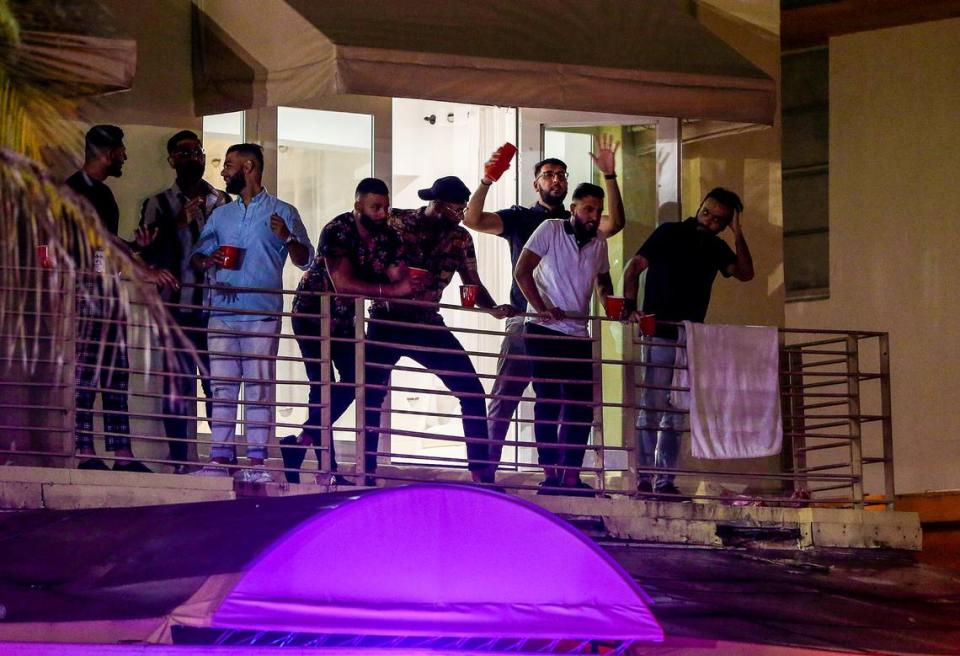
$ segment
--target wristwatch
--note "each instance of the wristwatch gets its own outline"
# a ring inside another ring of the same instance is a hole
[[[286,239],[284,242],[286,246],[293,242],[296,242],[297,240],[294,234],[291,233]]]

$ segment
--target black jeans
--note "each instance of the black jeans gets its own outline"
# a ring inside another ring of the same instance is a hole
[[[165,376],[165,391],[163,409],[164,415],[177,415],[165,417],[163,421],[167,436],[172,439],[169,443],[169,456],[172,461],[185,462],[188,457],[188,443],[182,440],[187,439],[190,423],[197,424],[192,412],[193,404],[185,399],[196,396],[196,375],[198,361],[207,375],[201,375],[200,379],[205,401],[206,417],[212,417],[212,408],[210,400],[212,396],[211,385],[209,377],[210,363],[207,340],[207,317],[203,314],[194,312],[184,313],[173,310],[171,315],[181,328],[197,352],[197,359],[190,353],[182,350],[177,352],[178,365],[175,371],[166,372],[173,375]]]
[[[546,466],[559,465],[578,468],[582,466],[585,449],[558,449],[543,445],[556,444],[587,446],[593,418],[593,410],[588,404],[593,398],[592,344],[589,340],[572,337],[536,324],[527,323],[525,329],[527,354],[537,359],[533,361],[533,385],[536,396],[534,408],[536,441],[538,445],[539,464]],[[579,382],[546,382],[545,379],[559,379]],[[538,339],[539,335],[566,339]],[[583,361],[571,362],[570,357]],[[555,360],[551,358],[565,358],[565,360]]]
[[[303,434],[309,437],[314,446],[319,446],[322,442],[322,385],[321,341],[317,338],[321,336],[321,320],[302,316],[293,316],[292,321],[293,330],[302,355],[310,386],[308,401],[311,405],[306,423],[302,427]],[[330,393],[330,421],[331,425],[339,419],[354,400],[356,395],[355,344],[331,339],[330,348],[330,380],[334,381],[334,366],[338,375],[337,381],[342,385],[332,385]],[[337,471],[333,436],[331,430],[330,449],[331,471]],[[352,338],[353,334],[333,336]]]
[[[367,347],[365,376],[367,384],[381,386],[389,383],[391,368],[403,357],[408,357],[432,372],[442,371],[458,373],[436,373],[446,387],[458,397],[463,417],[464,436],[478,441],[466,443],[470,471],[486,470],[489,451],[484,391],[471,361],[457,338],[444,325],[442,330],[385,325],[373,322],[368,329],[368,340],[386,343],[391,346],[371,344]],[[368,429],[365,435],[365,463],[367,472],[376,471],[376,458],[379,442],[379,432],[375,429],[380,426],[381,407],[386,396],[386,389],[367,388],[366,393],[365,425]],[[456,350],[461,353],[441,353],[428,350],[413,350],[406,346],[414,346],[432,349]],[[372,368],[370,364],[386,365]]]

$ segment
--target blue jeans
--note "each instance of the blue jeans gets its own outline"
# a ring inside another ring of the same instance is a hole
[[[638,465],[643,468],[676,469],[679,460],[680,436],[684,423],[684,415],[673,407],[670,400],[671,390],[648,388],[643,389],[641,407],[637,417],[638,453]],[[675,358],[675,341],[655,337],[653,343],[644,346],[643,360],[644,366],[643,380],[645,385],[661,388],[670,387],[673,379]],[[656,490],[673,484],[675,475],[666,473],[656,475]],[[652,482],[653,474],[639,473],[638,481]]]

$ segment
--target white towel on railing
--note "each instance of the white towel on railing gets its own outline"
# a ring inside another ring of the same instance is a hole
[[[714,325],[685,322],[690,391],[690,425],[693,457],[709,459],[755,458],[778,454],[782,447],[782,427],[780,407],[778,369],[778,332],[776,327]]]

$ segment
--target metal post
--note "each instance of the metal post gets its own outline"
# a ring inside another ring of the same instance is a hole
[[[856,508],[863,508],[863,472],[860,409],[859,368],[859,358],[858,339],[856,335],[848,335],[846,339],[847,363],[847,380],[849,425],[850,441],[850,459],[851,473],[853,477],[853,500]]]
[[[60,373],[64,382],[63,391],[63,403],[65,410],[63,417],[65,430],[62,434],[62,449],[64,453],[75,455],[65,459],[67,468],[76,468],[75,428],[76,424],[76,346],[78,319],[76,312],[76,273],[67,273],[62,280],[65,287],[63,313],[64,317],[63,328],[64,332],[63,357],[64,365]],[[53,327],[52,331],[55,335],[59,328]]]
[[[599,317],[595,317],[591,319],[592,351],[593,423],[593,442],[595,449],[595,463],[599,471],[597,475],[598,481],[598,491],[602,494],[606,487],[604,460],[603,409],[602,361],[603,357],[602,348],[602,321]]]
[[[334,437],[331,416],[331,338],[332,315],[331,310],[331,298],[327,293],[320,297],[321,309],[320,351],[321,367],[321,422],[322,426],[321,435],[321,449],[318,465],[321,472],[331,472],[331,455]]]
[[[892,508],[895,499],[893,437],[892,424],[892,413],[889,344],[889,335],[885,333],[878,337],[880,379],[882,440],[884,471],[884,497],[887,501],[887,507]]]
[[[355,375],[356,385],[355,406],[356,422],[355,471],[362,484],[366,475],[365,458],[365,409],[366,405],[365,398],[365,365],[366,361],[365,346],[365,329],[364,298],[356,298],[355,303],[355,331],[354,336],[356,340],[355,349]]]
[[[623,445],[627,454],[627,463],[626,481],[628,490],[633,491],[637,490],[637,471],[638,463],[636,425],[638,412],[637,403],[636,372],[639,359],[637,355],[637,345],[634,336],[636,330],[633,324],[626,324],[624,328],[624,359],[622,364],[623,372],[623,395],[624,407],[622,427]]]

